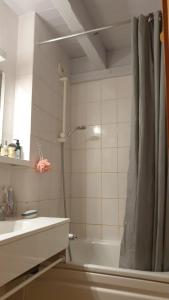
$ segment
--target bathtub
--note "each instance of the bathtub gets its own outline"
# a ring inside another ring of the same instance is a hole
[[[118,240],[113,241],[107,240],[98,240],[94,241],[90,240],[76,239],[78,240],[72,240],[70,244],[72,257],[72,262],[68,262],[68,265],[73,265],[77,269],[84,268],[82,269],[88,270],[94,272],[99,272],[106,274],[111,274],[133,278],[138,278],[157,281],[162,282],[167,282],[169,285],[169,272],[153,272],[125,269],[119,268],[120,248],[120,241]]]
[[[150,290],[156,290],[151,283],[167,284],[167,289],[169,293],[169,272],[153,272],[125,269],[119,268],[120,248],[120,241],[118,240],[113,241],[103,240],[97,240],[97,241],[77,239],[78,240],[71,241],[70,247],[71,247],[72,258],[72,262],[69,262],[66,267],[67,269],[77,271],[83,271],[89,274],[99,274],[105,281],[105,275],[108,279],[109,275],[111,279],[116,277],[120,278],[120,283],[124,288],[126,284],[126,279],[131,281],[131,285],[127,286],[131,288],[133,284],[137,287],[141,287],[140,283],[143,282],[149,285]],[[169,299],[169,295],[168,294],[167,299]]]
[[[71,249],[73,261],[58,266],[47,273],[27,287],[26,294],[29,296],[28,299],[35,300],[39,299],[44,300],[48,299],[53,300],[57,299],[62,300],[169,300],[169,273],[159,273],[122,269],[118,268],[119,260],[120,245],[119,241],[99,241],[77,240],[71,242]]]
[[[117,268],[118,268],[119,264],[120,245],[120,241],[102,241],[104,240],[96,241],[84,240],[80,240],[76,239],[78,240],[71,241],[71,245],[72,260],[74,264],[81,265],[90,264],[110,267],[111,266]]]

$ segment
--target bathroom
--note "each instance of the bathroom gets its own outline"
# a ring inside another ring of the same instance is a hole
[[[52,300],[56,299],[89,300],[154,300],[169,299],[169,241],[167,237],[168,220],[167,185],[167,171],[168,113],[169,93],[165,87],[165,80],[169,80],[168,70],[164,62],[168,60],[167,51],[168,43],[167,0],[0,0],[0,138],[1,142],[0,165],[0,300]],[[7,211],[4,207],[4,198],[7,203]]]

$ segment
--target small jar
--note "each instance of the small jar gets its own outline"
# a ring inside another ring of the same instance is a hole
[[[16,145],[13,143],[12,143],[8,145],[8,157],[11,158],[15,158],[16,152],[15,154],[16,150],[15,152],[16,148]]]
[[[2,155],[0,156],[8,156],[8,148],[7,141],[4,141],[6,142],[2,145],[0,154]]]

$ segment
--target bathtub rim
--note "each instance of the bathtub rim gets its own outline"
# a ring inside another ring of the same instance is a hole
[[[71,241],[72,245],[74,243],[79,243],[90,244],[95,245],[99,244],[104,245],[110,245],[119,246],[120,248],[121,241],[118,239],[113,240],[103,239],[86,238],[78,238],[75,240]]]
[[[106,275],[111,275],[133,279],[144,280],[162,283],[168,283],[169,285],[169,272],[159,272],[143,271],[127,269],[109,267],[105,266],[88,264],[83,264],[83,265],[67,262],[65,263],[60,265],[59,268],[66,269],[95,273],[100,273]]]
[[[78,270],[95,273],[101,273],[107,275],[112,275],[122,277],[137,279],[152,281],[154,281],[162,283],[169,283],[169,271],[163,272],[144,271],[140,270],[127,269],[116,267],[112,267],[101,265],[87,263],[83,264],[75,263],[77,262],[66,262],[65,267],[66,268]],[[72,244],[75,243],[89,244],[93,245],[97,245],[101,244],[102,246],[107,245],[120,247],[120,245],[121,241],[117,239],[118,240],[109,240],[89,239],[77,239],[76,241],[72,241]]]

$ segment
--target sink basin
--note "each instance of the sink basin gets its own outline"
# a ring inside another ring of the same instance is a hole
[[[35,220],[38,222],[33,222],[25,220],[18,220],[14,221],[6,221],[0,222],[0,234],[0,240],[6,239],[6,237],[5,236],[1,236],[2,235],[9,233],[14,234],[15,232],[15,236],[18,232],[28,231],[34,228],[36,223],[39,223],[39,220]]]
[[[0,244],[4,243],[2,242],[7,242],[12,239],[16,239],[21,237],[21,236],[25,235],[42,230],[46,229],[50,227],[55,226],[58,224],[62,224],[68,221],[68,219],[58,218],[54,218],[40,217],[38,218],[26,220],[24,219],[20,220],[6,221],[0,221]]]
[[[69,223],[69,219],[59,218],[53,218],[41,217],[36,219],[1,221],[0,225],[0,287],[20,275],[42,262],[54,255],[58,253],[67,248],[68,244]]]

